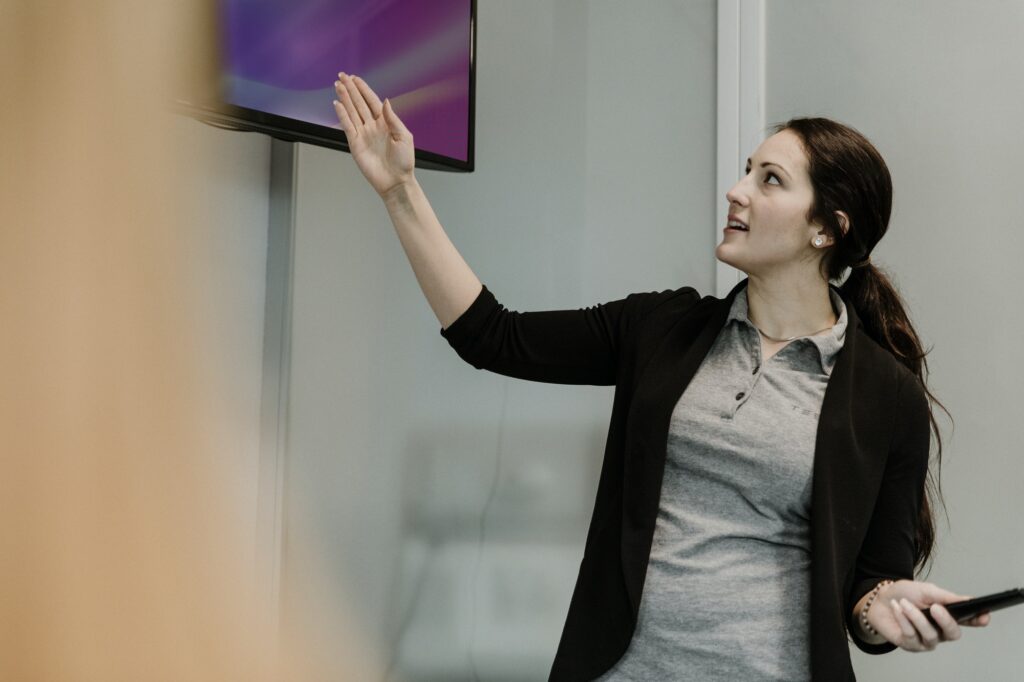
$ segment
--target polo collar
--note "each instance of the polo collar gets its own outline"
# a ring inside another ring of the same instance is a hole
[[[829,293],[834,309],[839,311],[836,324],[832,327],[829,334],[799,337],[795,340],[801,340],[809,342],[818,349],[818,357],[822,370],[827,376],[831,376],[838,352],[842,348],[849,319],[847,312],[848,307],[840,294],[838,289],[829,283]],[[747,284],[750,278],[745,278],[733,291],[735,295],[725,322],[726,326],[733,320],[749,326],[754,332],[758,333],[756,328],[748,317]]]

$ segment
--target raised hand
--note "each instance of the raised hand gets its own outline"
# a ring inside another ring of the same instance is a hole
[[[412,179],[414,174],[415,150],[412,134],[397,116],[386,99],[383,105],[379,98],[363,79],[340,72],[334,86],[339,99],[334,101],[334,108],[347,138],[350,151],[358,167],[374,189],[383,198],[392,189]]]
[[[990,622],[991,613],[985,612],[959,624],[942,605],[972,598],[949,591],[929,582],[900,580],[882,587],[867,615],[868,621],[876,631],[890,642],[908,651],[932,651],[940,642],[958,640],[961,635],[961,626],[984,627]],[[937,630],[927,619],[921,611],[926,608],[930,609],[930,614],[941,627]]]

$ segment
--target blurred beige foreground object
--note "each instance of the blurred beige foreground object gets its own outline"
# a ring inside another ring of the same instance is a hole
[[[168,101],[209,59],[208,3],[195,0],[160,2],[41,0],[0,0],[0,338],[0,680],[19,682],[61,680],[145,682],[374,679],[380,654],[358,638],[356,624],[340,612],[329,622],[300,624],[309,631],[329,632],[352,647],[325,661],[312,659],[300,649],[307,634],[296,629],[278,636],[266,624],[267,605],[256,589],[254,563],[238,512],[236,460],[224,455],[238,445],[238,407],[215,400],[229,348],[219,345],[210,319],[200,315],[210,262],[203,239],[218,227],[177,219],[202,213],[181,206],[188,198],[177,185],[203,158],[177,159]]]

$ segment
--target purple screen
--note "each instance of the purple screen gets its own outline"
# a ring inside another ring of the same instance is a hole
[[[221,0],[224,54],[224,99],[235,105],[341,130],[332,102],[336,95],[333,84],[339,71],[361,76],[381,99],[390,98],[395,111],[415,137],[416,148],[468,162],[471,30],[471,0]]]

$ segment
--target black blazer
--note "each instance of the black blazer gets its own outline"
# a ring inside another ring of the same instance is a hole
[[[441,334],[461,357],[475,367],[511,377],[560,384],[615,385],[614,400],[601,473],[579,573],[549,681],[591,680],[608,670],[626,651],[635,627],[657,515],[671,413],[723,325],[735,295],[747,282],[746,277],[723,299],[700,295],[693,287],[630,295],[622,299],[577,310],[509,312],[484,285],[470,307]],[[846,336],[824,394],[816,438],[812,480],[812,542],[810,618],[812,679],[816,682],[854,681],[847,635],[856,625],[852,612],[856,602],[882,578],[913,579],[916,526],[928,467],[930,438],[928,398],[918,377],[867,335],[850,301],[843,297],[849,315]],[[869,645],[853,635],[850,639],[867,654],[882,654],[896,649],[892,643]]]

